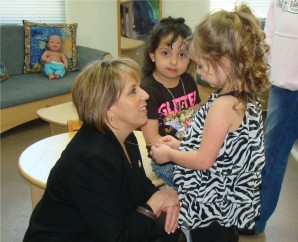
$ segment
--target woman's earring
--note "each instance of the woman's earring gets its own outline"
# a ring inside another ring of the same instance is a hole
[[[108,111],[108,116],[109,122],[112,122],[113,120],[114,115],[112,110],[110,108]]]

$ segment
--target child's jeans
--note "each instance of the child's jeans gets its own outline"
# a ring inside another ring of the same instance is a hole
[[[152,161],[151,164],[153,172],[157,175],[157,177],[161,178],[168,186],[172,187],[174,186],[173,181],[173,166],[174,166],[172,162],[170,162],[163,164],[160,165],[158,164],[154,161]]]

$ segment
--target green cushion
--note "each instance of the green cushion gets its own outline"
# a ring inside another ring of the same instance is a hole
[[[79,72],[80,71],[74,71],[66,74],[63,79],[56,79],[49,81],[49,79],[42,73],[23,74],[10,76],[9,80],[1,82],[1,86],[0,107],[1,109],[23,104],[35,101],[42,99],[53,97],[71,92],[72,86],[75,79]]]

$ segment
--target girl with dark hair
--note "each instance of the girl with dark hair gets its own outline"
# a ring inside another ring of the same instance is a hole
[[[148,121],[146,125],[142,127],[145,139],[148,146],[159,142],[162,137],[166,135],[171,135],[179,139],[183,138],[185,133],[191,122],[193,116],[198,109],[200,100],[197,85],[192,75],[186,72],[190,64],[190,60],[188,56],[183,42],[187,37],[191,35],[191,30],[185,23],[184,18],[175,18],[169,17],[161,20],[157,26],[153,30],[147,41],[146,46],[143,70],[143,79],[141,83],[142,88],[151,96],[147,102],[148,116]],[[154,172],[168,184],[166,185],[173,186],[173,164],[171,163],[160,165],[153,160],[151,164]]]

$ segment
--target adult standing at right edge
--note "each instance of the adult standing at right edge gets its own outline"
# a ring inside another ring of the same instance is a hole
[[[261,196],[261,214],[260,219],[256,222],[255,233],[259,233],[265,230],[266,223],[276,208],[290,152],[295,141],[298,137],[298,63],[297,59],[298,53],[298,0],[287,1],[285,0],[271,0],[265,27],[267,41],[271,48],[270,50],[269,61],[271,68],[270,80],[272,84],[269,96],[267,117],[266,122],[266,129],[264,137],[265,146],[266,162],[262,175]]]

